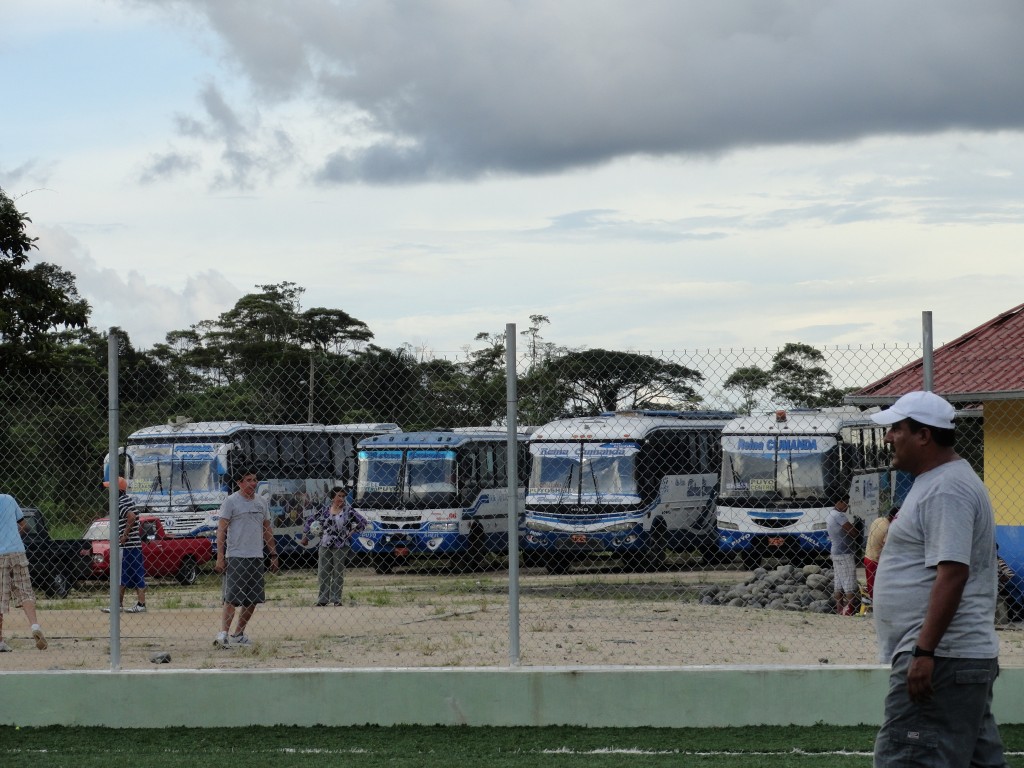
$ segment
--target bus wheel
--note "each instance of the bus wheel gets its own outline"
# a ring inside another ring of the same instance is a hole
[[[641,566],[646,570],[655,571],[662,570],[666,563],[666,548],[668,544],[667,527],[664,522],[659,520],[654,523],[651,532],[649,549],[640,555],[645,559]]]
[[[666,560],[667,533],[663,523],[656,522],[650,533],[648,547],[622,555],[622,564],[626,570],[638,572],[651,572],[661,570],[665,566]]]
[[[460,563],[462,571],[469,572],[482,570],[485,564],[487,552],[486,545],[486,538],[483,530],[480,525],[474,525],[470,531],[468,545]]]
[[[717,536],[713,535],[701,537],[697,549],[702,559],[704,567],[720,565],[722,558],[722,551],[718,544]]]
[[[375,573],[383,575],[391,573],[395,565],[395,561],[393,555],[381,554],[375,554],[371,556],[372,567]]]

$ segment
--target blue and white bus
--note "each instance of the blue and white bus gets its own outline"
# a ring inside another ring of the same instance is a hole
[[[709,558],[717,553],[713,503],[721,465],[721,430],[735,414],[716,411],[661,411],[637,410],[555,421],[537,429],[530,441],[531,466],[526,497],[523,543],[524,561],[542,563],[552,572],[564,572],[572,562],[603,553],[618,556],[631,567],[658,568],[664,563],[666,550],[697,551]]]
[[[719,544],[724,553],[739,554],[747,568],[757,567],[765,556],[779,556],[797,562],[828,554],[830,548],[826,520],[836,501],[850,493],[854,483],[869,488],[877,506],[887,509],[891,501],[891,447],[883,441],[887,429],[871,421],[867,414],[854,406],[830,408],[781,410],[738,418],[727,424],[722,434],[722,473],[717,508]]]
[[[401,432],[397,425],[389,423],[326,425],[315,424],[261,425],[238,421],[194,422],[186,418],[136,431],[128,437],[122,454],[129,490],[139,508],[159,516],[170,534],[215,537],[217,509],[234,488],[232,478],[240,466],[254,469],[259,481],[257,493],[266,498],[272,511],[279,552],[285,556],[302,553],[298,542],[305,517],[324,501],[331,487],[350,484],[355,478],[356,444],[369,435]],[[109,456],[105,464],[104,478],[109,476]]]
[[[507,431],[503,428],[482,427],[382,435],[364,439],[359,443],[354,508],[369,520],[371,526],[353,540],[353,551],[366,554],[377,573],[389,573],[395,566],[417,558],[446,556],[450,566],[462,570],[480,568],[488,553],[506,553],[508,548],[508,456]],[[521,509],[525,482],[527,432],[518,434],[517,509]]]

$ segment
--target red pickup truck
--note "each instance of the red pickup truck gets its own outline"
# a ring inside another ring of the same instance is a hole
[[[173,576],[182,585],[192,585],[198,580],[198,566],[212,560],[212,541],[206,538],[174,537],[166,533],[159,518],[151,515],[143,515],[139,517],[145,573],[147,577]],[[108,518],[102,518],[94,521],[86,532],[84,538],[92,544],[92,573],[94,577],[109,578],[110,561],[109,556],[109,545],[110,531]]]

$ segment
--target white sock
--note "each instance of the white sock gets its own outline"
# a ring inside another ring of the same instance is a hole
[[[31,630],[34,631],[41,629],[40,625],[37,623],[38,624],[34,624],[31,626]]]

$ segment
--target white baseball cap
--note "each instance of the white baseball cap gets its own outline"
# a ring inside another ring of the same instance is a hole
[[[908,418],[913,419],[925,425],[941,429],[954,429],[955,408],[943,398],[931,392],[925,391],[916,391],[905,394],[887,409],[872,415],[871,419],[875,422],[882,425],[891,425]]]

